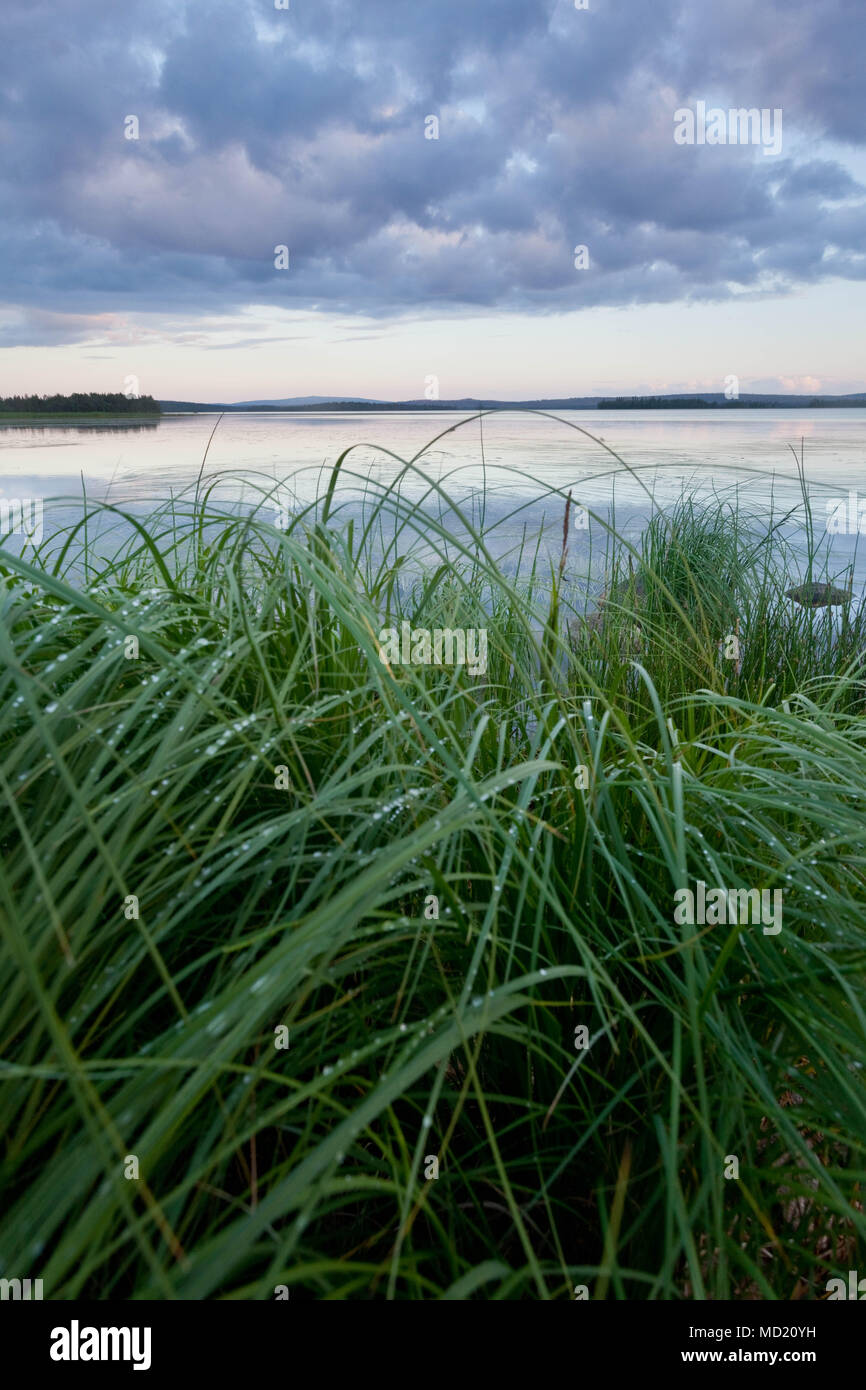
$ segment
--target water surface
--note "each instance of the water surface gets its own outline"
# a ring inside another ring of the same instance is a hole
[[[866,500],[866,409],[781,410],[727,409],[723,410],[563,412],[554,418],[522,412],[496,412],[477,419],[462,413],[266,413],[223,416],[201,414],[163,417],[157,422],[0,423],[0,497],[44,497],[46,531],[57,497],[104,499],[144,516],[155,503],[193,491],[200,476],[221,503],[253,505],[265,490],[273,489],[273,509],[298,507],[321,495],[339,455],[354,445],[344,465],[338,499],[348,502],[399,477],[404,461],[417,456],[416,468],[403,476],[402,491],[433,511],[443,508],[438,486],[463,503],[471,496],[473,518],[491,528],[493,550],[512,552],[524,531],[547,534],[551,551],[559,543],[565,494],[611,521],[628,536],[639,532],[653,506],[667,506],[685,491],[700,499],[737,494],[740,505],[766,521],[800,508],[787,531],[795,544],[804,524],[797,461],[802,456],[818,533],[824,534],[828,503],[855,491]],[[832,541],[839,569],[853,562],[858,579],[866,583],[866,569],[856,536],[842,535]],[[71,512],[57,507],[55,519]],[[577,551],[584,538],[572,537]]]

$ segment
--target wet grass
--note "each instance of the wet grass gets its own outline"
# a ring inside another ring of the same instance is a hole
[[[80,527],[0,566],[0,791],[4,801],[0,879],[0,1123],[5,1153],[0,1275],[43,1277],[46,1298],[272,1298],[280,1285],[308,1299],[572,1299],[580,1285],[595,1299],[822,1298],[827,1278],[863,1264],[866,1028],[864,631],[858,609],[803,611],[782,596],[796,576],[777,533],[761,534],[732,506],[701,510],[687,501],[654,518],[638,546],[610,537],[608,598],[600,611],[576,600],[571,558],[558,567],[535,556],[509,578],[465,514],[466,542],[444,516],[384,486],[362,519],[342,509],[335,471],[327,497],[275,530],[268,508],[240,518],[207,499],[168,507],[104,558]],[[784,930],[771,936],[756,925],[677,925],[673,894],[694,883],[784,891]],[[382,663],[378,634],[407,619],[414,628],[486,628],[487,670]]]

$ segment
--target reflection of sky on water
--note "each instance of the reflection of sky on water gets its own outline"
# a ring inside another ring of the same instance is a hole
[[[322,496],[338,456],[349,447],[333,505],[337,520],[361,519],[363,493],[373,496],[401,476],[401,496],[420,503],[454,541],[461,524],[436,491],[437,484],[484,529],[491,552],[511,571],[523,545],[525,559],[540,534],[545,560],[559,563],[565,494],[599,515],[586,533],[571,531],[568,570],[575,575],[604,572],[606,543],[604,520],[635,541],[653,506],[667,508],[686,492],[700,502],[729,497],[761,524],[798,508],[798,517],[782,530],[797,550],[803,539],[802,497],[794,452],[802,447],[817,536],[825,535],[826,502],[855,488],[866,499],[866,412],[859,410],[784,411],[713,410],[673,412],[565,412],[557,419],[526,413],[498,413],[474,420],[460,414],[225,415],[214,432],[216,416],[165,417],[160,422],[0,425],[0,496],[81,496],[82,474],[89,499],[104,498],[146,516],[152,503],[193,491],[207,450],[204,476],[214,501],[224,506],[252,506],[268,489],[276,489],[268,511],[306,506]],[[866,583],[865,548],[848,535],[833,537],[834,573],[854,561],[857,584]],[[416,454],[423,477],[402,464]],[[54,505],[54,520],[71,516]],[[46,531],[51,527],[51,503],[46,505]]]

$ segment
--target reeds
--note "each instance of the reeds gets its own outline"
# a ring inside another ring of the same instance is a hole
[[[165,509],[106,558],[82,553],[83,530],[31,561],[7,555],[2,565],[0,971],[0,1108],[5,1156],[0,1275],[43,1277],[47,1298],[272,1298],[279,1285],[307,1299],[573,1299],[576,1286],[611,1299],[822,1297],[827,1275],[863,1265],[866,765],[862,619],[795,610],[781,592],[790,564],[774,532],[759,538],[732,507],[656,514],[638,548],[613,537],[604,622],[587,627],[564,562],[545,571],[539,554],[509,579],[466,514],[456,540],[443,485],[430,483],[440,512],[387,486],[361,516],[341,508],[337,474],[324,509],[300,511],[278,532],[267,509],[239,517],[207,499]],[[489,669],[474,680],[462,666],[387,666],[379,659],[378,632],[407,618],[416,627],[487,628]],[[784,890],[784,929],[675,924],[674,891],[701,879],[710,885]],[[739,661],[719,647],[738,624]],[[812,1205],[798,1225],[789,1210],[796,1196]],[[728,1155],[739,1157],[739,1180],[723,1177]]]

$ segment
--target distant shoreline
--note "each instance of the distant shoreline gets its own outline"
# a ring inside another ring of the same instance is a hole
[[[0,396],[0,421],[4,418],[10,420],[38,418],[87,418],[111,416],[133,419],[140,418],[158,419],[161,414],[160,404],[151,396],[118,392],[73,392],[69,394],[55,393],[51,395],[34,393]]]
[[[52,423],[63,426],[78,423],[113,421],[134,424],[155,424],[167,418],[193,414],[215,415],[278,414],[435,414],[488,411],[493,412],[524,411],[549,412],[567,411],[591,414],[599,411],[646,412],[777,410],[815,411],[831,409],[866,410],[866,393],[838,397],[741,395],[736,401],[709,393],[702,396],[676,396],[559,398],[515,401],[465,398],[449,400],[390,401],[350,400],[345,399],[287,402],[211,403],[176,401],[155,401],[155,408],[138,412],[111,407],[93,411],[60,410],[0,411],[0,424],[37,424]]]
[[[724,396],[708,393],[701,396],[653,397],[591,397],[509,401],[467,398],[431,401],[356,401],[340,399],[311,402],[246,402],[237,404],[159,401],[162,415],[193,413],[247,414],[252,413],[439,413],[459,411],[505,411],[524,410],[547,411],[649,410],[670,411],[713,409],[727,410],[758,409],[866,409],[866,393],[841,397],[741,395],[736,401],[728,401]]]

